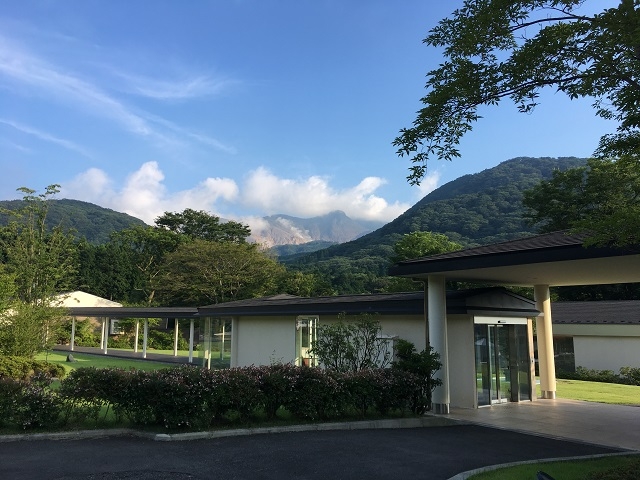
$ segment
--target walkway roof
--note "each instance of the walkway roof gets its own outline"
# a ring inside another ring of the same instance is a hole
[[[67,309],[70,316],[79,317],[98,317],[121,318],[190,318],[196,316],[197,312],[197,308],[193,307],[71,307]]]

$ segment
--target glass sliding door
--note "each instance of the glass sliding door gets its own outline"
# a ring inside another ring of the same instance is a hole
[[[505,324],[475,324],[474,329],[476,372],[476,387],[478,406],[484,406],[512,401],[529,400],[531,391],[529,369],[529,355],[527,329],[527,325]]]

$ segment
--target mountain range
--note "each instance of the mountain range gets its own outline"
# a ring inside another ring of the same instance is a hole
[[[535,228],[525,222],[525,209],[522,203],[522,192],[536,185],[542,180],[551,178],[554,170],[563,170],[583,165],[587,160],[573,157],[561,158],[538,158],[520,157],[503,162],[494,167],[475,174],[463,176],[436,189],[390,223],[360,238],[310,253],[303,253],[280,257],[282,262],[294,268],[319,274],[323,278],[329,278],[339,293],[371,292],[386,288],[381,280],[386,274],[395,243],[405,234],[417,231],[428,231],[445,234],[452,240],[466,247],[486,244],[518,238],[536,233]]]
[[[250,239],[264,246],[269,247],[288,245],[308,245],[301,250],[308,250],[310,242],[319,248],[333,244],[348,242],[373,231],[383,226],[383,222],[356,220],[350,218],[343,211],[334,211],[327,214],[306,219],[285,215],[275,215],[263,217],[258,227],[252,227],[252,233]],[[280,250],[275,248],[276,254]]]
[[[351,275],[375,271],[383,275],[394,245],[403,234],[415,231],[431,231],[444,234],[466,247],[521,237],[535,232],[523,219],[522,192],[536,185],[540,180],[550,178],[555,169],[566,169],[586,164],[586,160],[573,157],[563,158],[535,158],[523,157],[509,160],[476,174],[462,176],[436,189],[390,223],[382,224],[351,219],[342,211],[335,211],[322,216],[306,219],[285,215],[275,215],[264,217],[261,225],[252,232],[252,240],[271,248],[286,263],[305,269],[324,271],[329,264],[340,263],[341,271],[348,267]],[[51,201],[48,217],[48,225],[61,225],[74,230],[80,236],[95,244],[107,242],[111,232],[137,225],[146,225],[143,221],[129,215],[77,200],[62,199]],[[0,201],[0,209],[14,210],[22,204],[20,200]],[[0,225],[8,223],[8,215],[0,213]],[[334,269],[330,268],[323,273],[335,275]]]

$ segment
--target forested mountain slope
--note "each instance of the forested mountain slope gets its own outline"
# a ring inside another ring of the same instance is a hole
[[[109,235],[115,231],[119,231],[137,225],[146,225],[143,221],[135,217],[90,203],[71,199],[50,200],[46,223],[49,228],[59,225],[74,230],[78,238],[84,238],[91,243],[98,244],[106,243],[109,239]],[[16,210],[23,205],[23,200],[11,200],[9,201],[0,201],[0,207],[9,210]],[[0,225],[5,226],[9,220],[8,215],[0,214]]]
[[[384,290],[384,283],[378,277],[385,276],[393,246],[403,234],[415,231],[429,231],[446,234],[451,239],[465,246],[474,246],[512,239],[535,233],[523,220],[522,192],[536,185],[540,180],[550,178],[554,169],[565,169],[583,165],[587,159],[569,158],[535,158],[521,157],[506,161],[493,168],[471,175],[465,175],[438,188],[390,223],[373,232],[353,241],[308,254],[280,257],[282,261],[305,271],[315,271],[330,279],[331,283],[338,286],[339,293],[348,293]]]

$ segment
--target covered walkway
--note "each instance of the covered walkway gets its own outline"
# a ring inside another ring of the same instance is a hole
[[[469,409],[452,408],[448,417],[453,419],[490,427],[566,440],[571,440],[611,447],[640,451],[640,407],[608,404],[561,399],[540,399],[533,402],[510,403],[485,408]]]
[[[143,360],[173,364],[201,364],[200,358],[194,358],[191,363],[188,356],[177,356],[165,354],[151,353],[148,352],[144,358],[142,352],[135,352],[132,350],[122,350],[110,348],[106,356],[127,359]],[[54,345],[53,350],[58,352],[75,354],[78,353],[105,356],[104,352],[100,347],[88,347],[74,346],[72,351],[70,345]]]

